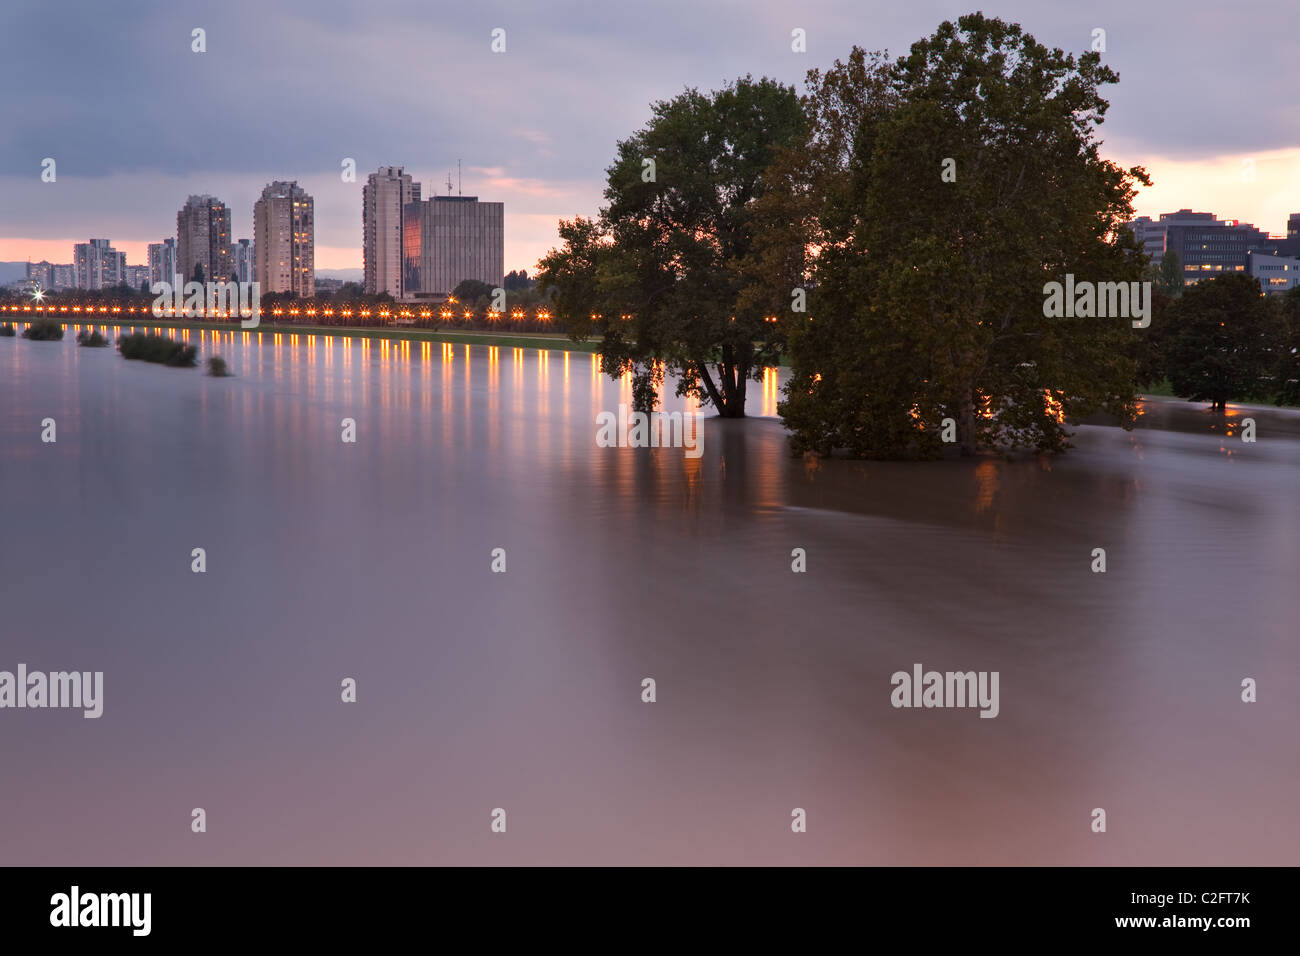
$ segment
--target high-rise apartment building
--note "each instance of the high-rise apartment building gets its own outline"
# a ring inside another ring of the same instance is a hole
[[[54,265],[46,261],[35,263],[28,261],[26,265],[26,278],[29,285],[39,286],[45,289],[50,289],[54,288],[53,275]]]
[[[470,278],[496,287],[502,286],[504,273],[504,204],[500,202],[480,202],[475,196],[434,196],[428,200],[413,202],[406,207],[403,240],[403,288],[406,299],[441,299],[449,295],[460,282]]]
[[[209,195],[191,195],[177,215],[177,270],[187,282],[192,280],[196,266],[202,266],[205,281],[230,281],[234,273],[231,252],[231,220],[229,208],[219,200]]]
[[[52,270],[53,289],[68,289],[76,287],[76,273],[75,264],[53,264]]]
[[[254,231],[255,281],[260,282],[260,293],[292,293],[304,298],[314,297],[314,229],[313,198],[294,182],[276,181],[265,187],[254,207]]]
[[[160,243],[152,243],[148,245],[148,254],[151,283],[164,282],[171,284],[175,281],[174,277],[177,271],[176,239],[168,238]]]
[[[92,239],[87,243],[74,244],[73,267],[75,271],[76,288],[92,290],[108,289],[125,281],[126,267],[125,254],[113,249],[109,239]]]
[[[255,244],[251,239],[243,238],[232,244],[232,251],[233,265],[236,281],[243,282],[250,282],[255,281]]]
[[[147,291],[152,282],[150,265],[125,265],[124,283],[134,291],[139,291],[143,288]]]
[[[370,175],[362,191],[363,205],[363,250],[365,291],[370,294],[388,293],[399,299],[404,298],[403,246],[405,213],[409,206],[420,201],[422,187],[399,167],[387,166]]]

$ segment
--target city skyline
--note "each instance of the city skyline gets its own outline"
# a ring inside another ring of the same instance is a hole
[[[365,13],[345,7],[320,20],[306,6],[270,14],[266,30],[241,31],[231,26],[263,13],[249,4],[199,6],[180,13],[159,9],[81,29],[74,11],[65,42],[42,50],[40,65],[26,63],[20,48],[4,67],[18,79],[33,69],[45,78],[34,102],[60,103],[59,111],[33,109],[15,117],[0,145],[7,205],[0,213],[0,261],[66,261],[70,247],[89,235],[110,237],[132,264],[146,262],[147,246],[165,235],[178,197],[210,192],[232,208],[232,237],[252,237],[252,207],[265,183],[292,178],[316,198],[316,266],[321,270],[362,269],[362,237],[355,213],[367,170],[400,164],[433,195],[446,195],[445,179],[463,159],[463,193],[506,203],[505,269],[529,269],[555,244],[558,219],[595,213],[615,144],[648,121],[651,102],[672,97],[689,85],[711,90],[743,74],[769,75],[802,91],[805,72],[846,56],[852,43],[898,55],[950,10],[930,2],[892,13],[887,24],[846,4],[796,9],[769,3],[738,20],[725,10],[689,6],[691,30],[676,29],[674,16],[645,17],[630,10],[592,19],[571,3],[537,11],[503,7],[431,20],[420,7],[401,3]],[[1135,200],[1138,216],[1183,208],[1212,210],[1281,236],[1300,189],[1300,150],[1287,142],[1298,107],[1284,100],[1236,96],[1207,70],[1178,68],[1188,63],[1232,62],[1237,87],[1270,88],[1298,72],[1277,50],[1254,48],[1260,6],[1245,3],[1228,16],[1181,12],[1172,2],[1141,9],[1107,2],[1081,12],[1047,10],[1014,1],[989,12],[1020,21],[1044,43],[1083,53],[1097,28],[1106,30],[1104,60],[1122,79],[1106,92],[1112,104],[1102,131],[1103,154],[1124,165],[1143,164],[1155,182]],[[289,136],[278,116],[243,110],[223,114],[223,142],[255,142],[258,149],[212,148],[207,136],[157,136],[185,117],[197,91],[217,82],[217,70],[235,102],[253,102],[258,85],[287,77],[298,117]],[[106,116],[70,93],[96,71],[126,78],[122,96],[143,102],[127,116]],[[342,87],[317,66],[342,55],[369,63]],[[3,14],[10,36],[47,29],[29,10]],[[285,47],[275,39],[298,26],[310,27],[312,42]],[[807,54],[791,52],[789,34],[796,26],[807,32]],[[41,182],[41,161],[48,156],[58,162],[56,183]],[[506,29],[506,53],[490,52],[490,31]],[[190,30],[206,29],[206,53],[191,52]],[[340,163],[356,160],[356,182],[341,182]],[[407,121],[394,125],[390,109],[372,109],[385,96]],[[1196,103],[1196,123],[1177,105]],[[447,75],[475,77],[472,83],[447,83]],[[144,61],[123,71],[121,60]]]

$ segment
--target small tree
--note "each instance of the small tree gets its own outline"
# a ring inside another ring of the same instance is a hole
[[[1283,342],[1279,311],[1262,295],[1257,278],[1229,273],[1188,286],[1167,312],[1169,327],[1163,342],[1164,363],[1175,393],[1194,401],[1209,401],[1213,410],[1223,410],[1229,400],[1270,399],[1277,390],[1276,372]]]
[[[1160,267],[1158,288],[1168,297],[1175,298],[1181,295],[1184,287],[1184,281],[1181,263],[1176,251],[1170,250],[1164,254]]]

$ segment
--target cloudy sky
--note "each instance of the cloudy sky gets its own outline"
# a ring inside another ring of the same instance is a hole
[[[1121,75],[1102,134],[1109,159],[1147,167],[1155,182],[1137,200],[1140,214],[1193,207],[1283,233],[1288,212],[1300,210],[1300,103],[1292,11],[1285,0],[1150,0],[1114,2],[885,0],[725,2],[715,0],[641,0],[429,3],[400,0],[223,0],[216,2],[5,0],[0,8],[0,69],[6,107],[0,130],[0,260],[71,261],[72,242],[110,238],[132,264],[145,262],[145,245],[174,234],[176,212],[189,193],[212,193],[232,205],[235,237],[252,236],[252,202],[271,179],[297,179],[315,197],[318,269],[361,267],[360,189],[366,173],[381,165],[404,165],[431,195],[463,162],[463,193],[506,203],[506,267],[530,269],[554,243],[557,219],[595,212],[615,143],[645,123],[649,103],[692,86],[710,90],[748,72],[799,86],[808,68],[828,66],[855,44],[897,55],[943,21],[974,9],[1020,23],[1046,45],[1088,50],[1095,27],[1106,30],[1106,61]],[[358,182],[341,182],[343,159],[356,159]],[[794,28],[806,30],[807,53],[790,51]],[[192,29],[206,30],[206,53],[191,52]],[[55,159],[57,181],[41,182],[42,160]],[[491,33],[505,29],[506,52],[491,52]]]

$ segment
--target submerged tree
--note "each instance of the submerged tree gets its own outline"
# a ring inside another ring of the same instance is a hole
[[[962,449],[1023,447],[1057,451],[1068,447],[1065,418],[1105,409],[1129,424],[1136,410],[1130,336],[1144,334],[1124,318],[1046,318],[1044,285],[1072,273],[1079,281],[1140,281],[1143,261],[1128,229],[1136,182],[1149,182],[1141,168],[1122,169],[1099,157],[1095,130],[1108,108],[1098,89],[1119,79],[1093,52],[1076,57],[1046,48],[1016,26],[975,14],[945,24],[896,62],[855,48],[848,62],[808,74],[808,136],[777,165],[767,218],[791,223],[798,234],[768,233],[768,256],[784,261],[800,241],[807,252],[807,281],[815,286],[807,316],[785,310],[793,373],[779,410],[794,433],[793,449],[827,454],[839,448],[864,457],[928,456],[938,452],[948,418],[955,422]]]
[[[1161,346],[1166,370],[1175,393],[1194,401],[1209,401],[1215,410],[1223,410],[1229,400],[1270,399],[1280,390],[1276,373],[1285,341],[1280,309],[1262,295],[1257,278],[1236,274],[1226,274],[1188,286],[1178,301],[1170,307]]]
[[[607,171],[606,204],[596,219],[579,218],[559,224],[563,246],[542,259],[538,279],[542,291],[553,290],[553,310],[574,338],[600,333],[604,368],[613,378],[631,371],[637,406],[648,408],[665,371],[680,376],[678,392],[715,406],[723,417],[743,417],[748,380],[761,380],[763,367],[777,363],[783,346],[782,331],[750,288],[765,281],[751,270],[758,228],[754,204],[764,194],[764,174],[778,146],[795,142],[802,132],[803,114],[795,91],[772,80],[745,77],[709,96],[690,89],[672,100],[654,104],[648,125],[617,145],[617,158]]]

